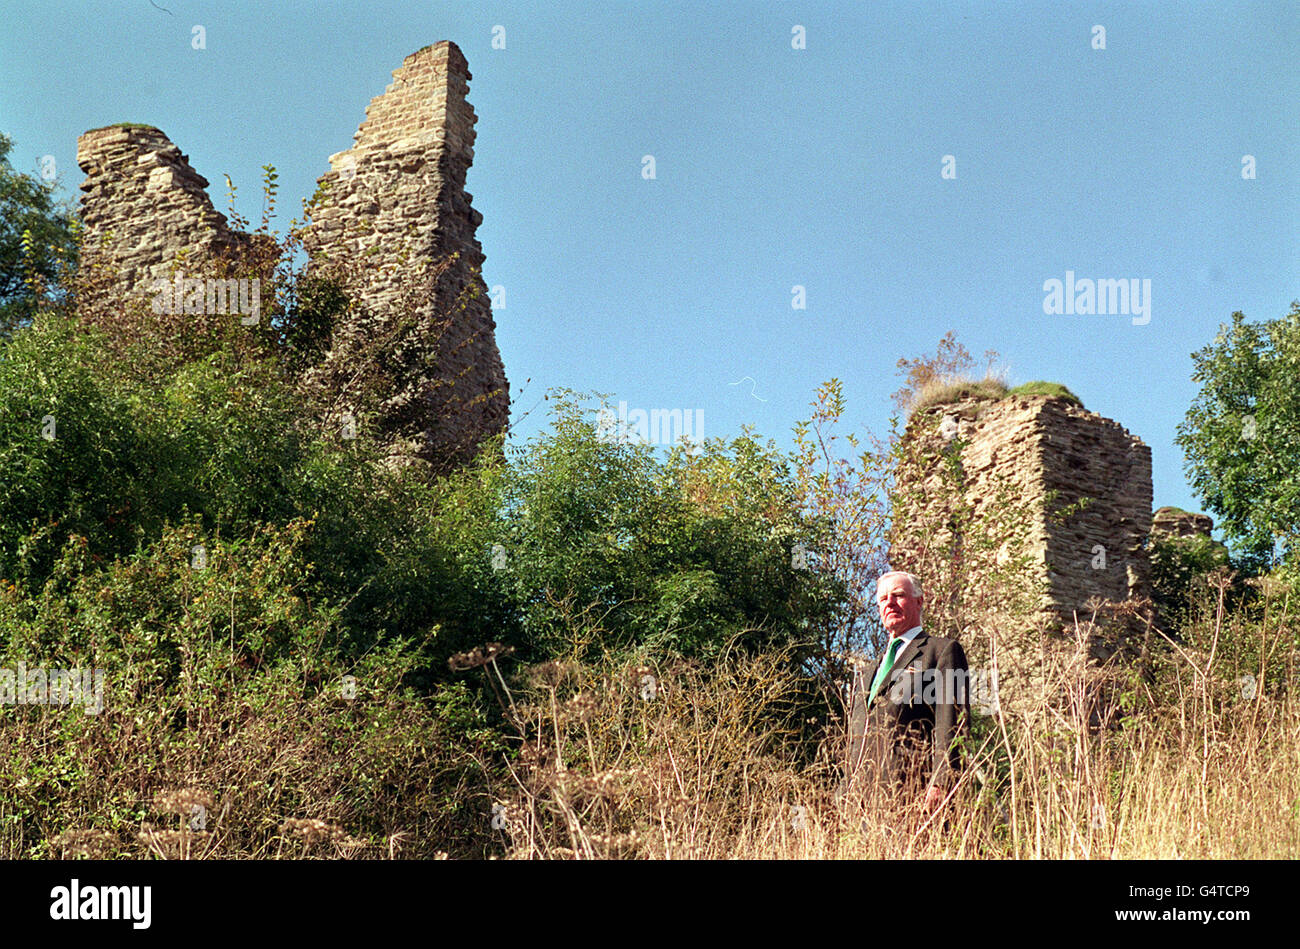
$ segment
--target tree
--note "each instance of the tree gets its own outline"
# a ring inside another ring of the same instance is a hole
[[[13,141],[0,133],[0,335],[7,335],[14,327],[29,322],[38,299],[48,294],[58,299],[66,293],[66,277],[76,258],[75,229],[76,219],[74,213],[54,198],[57,181],[44,181],[15,170],[7,160]]]
[[[579,657],[573,633],[588,635],[591,655],[631,652],[715,659],[735,640],[747,650],[798,643],[807,653],[842,600],[842,590],[793,551],[813,547],[814,528],[799,509],[797,491],[787,462],[770,442],[763,446],[748,431],[728,443],[708,439],[693,452],[678,444],[663,455],[628,432],[610,433],[586,395],[558,389],[548,396],[554,411],[553,432],[516,449],[505,473],[499,534],[482,539],[479,550],[500,557],[493,584],[503,587],[520,612],[524,651],[530,658]]]
[[[1281,560],[1294,561],[1300,554],[1300,302],[1294,301],[1286,317],[1263,323],[1247,323],[1242,312],[1233,312],[1231,326],[1223,326],[1213,342],[1192,355],[1195,365],[1192,378],[1202,386],[1179,427],[1177,441],[1186,454],[1186,467],[1193,489],[1208,510],[1216,514],[1227,537],[1240,551],[1245,565],[1262,568]]]

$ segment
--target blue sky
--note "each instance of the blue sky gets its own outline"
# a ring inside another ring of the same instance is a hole
[[[1174,432],[1194,394],[1191,357],[1237,309],[1254,321],[1280,317],[1300,294],[1300,132],[1296,119],[1300,7],[1292,0],[1228,3],[910,2],[592,3],[198,2],[186,0],[4,3],[0,41],[0,130],[14,138],[13,164],[29,172],[51,154],[69,194],[77,194],[76,139],[83,130],[125,120],[160,126],[210,181],[214,204],[226,211],[223,173],[238,183],[244,216],[260,217],[260,165],[279,169],[281,224],[294,214],[408,53],[444,38],[458,43],[470,63],[478,134],[468,187],[481,214],[486,283],[506,289],[497,338],[526,436],[545,424],[541,395],[551,385],[608,393],[631,406],[701,410],[705,436],[735,435],[746,423],[784,447],[822,380],[842,379],[852,426],[887,432],[898,359],[928,353],[950,328],[974,354],[997,349],[1013,383],[1043,378],[1066,382],[1090,409],[1117,420],[1153,448],[1155,503],[1199,507],[1186,484]],[[1136,326],[1128,315],[1045,315],[1043,282],[1070,272],[1091,279],[1150,279],[1150,322]],[[1256,178],[1242,178],[1242,156],[1254,156]],[[644,155],[655,156],[655,179],[642,177]],[[794,309],[793,286],[805,287],[806,309]],[[793,27],[803,26],[807,48],[793,49]],[[193,49],[193,27],[203,26],[206,49]],[[1095,25],[1105,27],[1105,49],[1093,49]],[[944,156],[953,155],[956,177],[942,177]],[[499,25],[506,49],[491,47]]]

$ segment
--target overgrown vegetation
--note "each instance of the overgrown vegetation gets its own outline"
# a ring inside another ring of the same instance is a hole
[[[45,156],[38,176],[14,167],[9,159],[14,146],[11,140],[0,132],[0,339],[7,337],[14,329],[29,323],[42,299],[66,301],[67,276],[76,266],[76,243],[78,222],[70,203],[58,197],[59,177],[52,156]]]
[[[1011,396],[1022,395],[1038,395],[1064,398],[1082,407],[1082,402],[1069,388],[1060,383],[1041,380],[1035,380],[1018,385],[1008,390],[1007,395]]]
[[[550,392],[551,428],[528,442],[488,445],[475,464],[447,473],[385,464],[363,409],[351,438],[303,379],[350,306],[337,285],[291,268],[292,234],[279,240],[264,222],[246,273],[265,280],[268,321],[251,328],[230,317],[183,321],[102,296],[102,275],[77,274],[75,300],[42,289],[30,295],[30,321],[0,345],[0,856],[531,858],[1294,856],[1300,852],[1297,578],[1285,567],[1234,586],[1204,550],[1158,549],[1156,583],[1169,626],[1152,631],[1142,665],[1098,665],[1086,655],[1107,617],[1094,615],[1038,663],[1055,690],[1030,703],[982,704],[958,792],[936,816],[905,802],[902,820],[840,791],[844,689],[858,660],[881,643],[872,594],[895,518],[908,518],[925,538],[906,565],[924,575],[928,625],[963,641],[978,664],[1012,663],[1007,633],[1031,620],[1039,592],[1025,582],[1026,520],[1009,488],[974,506],[964,498],[954,454],[920,458],[918,443],[841,432],[845,403],[837,379],[821,387],[788,455],[749,432],[665,452],[608,437],[598,422],[600,396]],[[935,356],[903,361],[899,408],[921,406],[974,363],[949,333]],[[934,478],[926,503],[899,487],[898,472],[920,464]]]

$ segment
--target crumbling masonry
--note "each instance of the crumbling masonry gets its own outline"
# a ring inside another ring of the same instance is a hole
[[[338,281],[351,301],[351,309],[334,324],[327,352],[300,380],[333,421],[370,426],[395,458],[419,458],[442,470],[466,462],[485,438],[502,432],[508,421],[508,385],[495,339],[495,325],[481,269],[485,257],[475,235],[481,219],[464,187],[473,155],[475,112],[466,97],[471,76],[461,50],[445,40],[407,56],[382,95],[372,99],[350,149],[332,156],[303,237],[311,273]],[[192,273],[200,263],[219,257],[239,259],[252,238],[231,229],[205,193],[208,183],[159,129],[146,126],[114,126],[85,133],[78,142],[78,163],[88,176],[83,186],[84,264],[111,273],[116,293],[142,298],[183,259]],[[360,377],[378,383],[382,397],[371,405],[353,388]]]
[[[78,139],[78,165],[88,176],[82,184],[82,220],[85,231],[81,257],[83,266],[99,268],[112,275],[114,288],[124,296],[152,298],[155,279],[168,279],[173,264],[179,260],[201,261],[220,256],[239,256],[248,245],[249,236],[229,228],[225,216],[215,210],[206,192],[209,182],[190,167],[188,159],[160,130],[151,126],[119,125],[88,131]]]
[[[946,613],[964,626],[940,631],[960,638],[983,664],[998,650],[1003,686],[1023,695],[1035,681],[1041,686],[1046,649],[1068,644],[1076,620],[1088,630],[1097,604],[1132,603],[1150,594],[1146,543],[1152,527],[1152,468],[1150,448],[1120,425],[1061,397],[1018,395],[997,399],[973,398],[921,410],[910,419],[904,441],[915,450],[900,470],[891,547],[892,566],[936,579],[935,594],[950,597]],[[1107,658],[1116,641],[1093,639],[1088,643],[1092,660]],[[1016,587],[1024,594],[1017,608],[1006,597]],[[1022,629],[1008,628],[1008,616],[1021,616]],[[1128,629],[1142,626],[1129,618]]]

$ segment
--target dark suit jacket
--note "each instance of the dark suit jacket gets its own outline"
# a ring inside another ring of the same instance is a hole
[[[922,793],[931,784],[948,791],[957,778],[961,765],[959,749],[952,743],[969,728],[968,662],[958,641],[929,635],[922,629],[897,658],[886,681],[868,708],[866,700],[884,652],[858,676],[849,719],[849,756],[846,779],[867,787],[892,787],[910,794]]]

